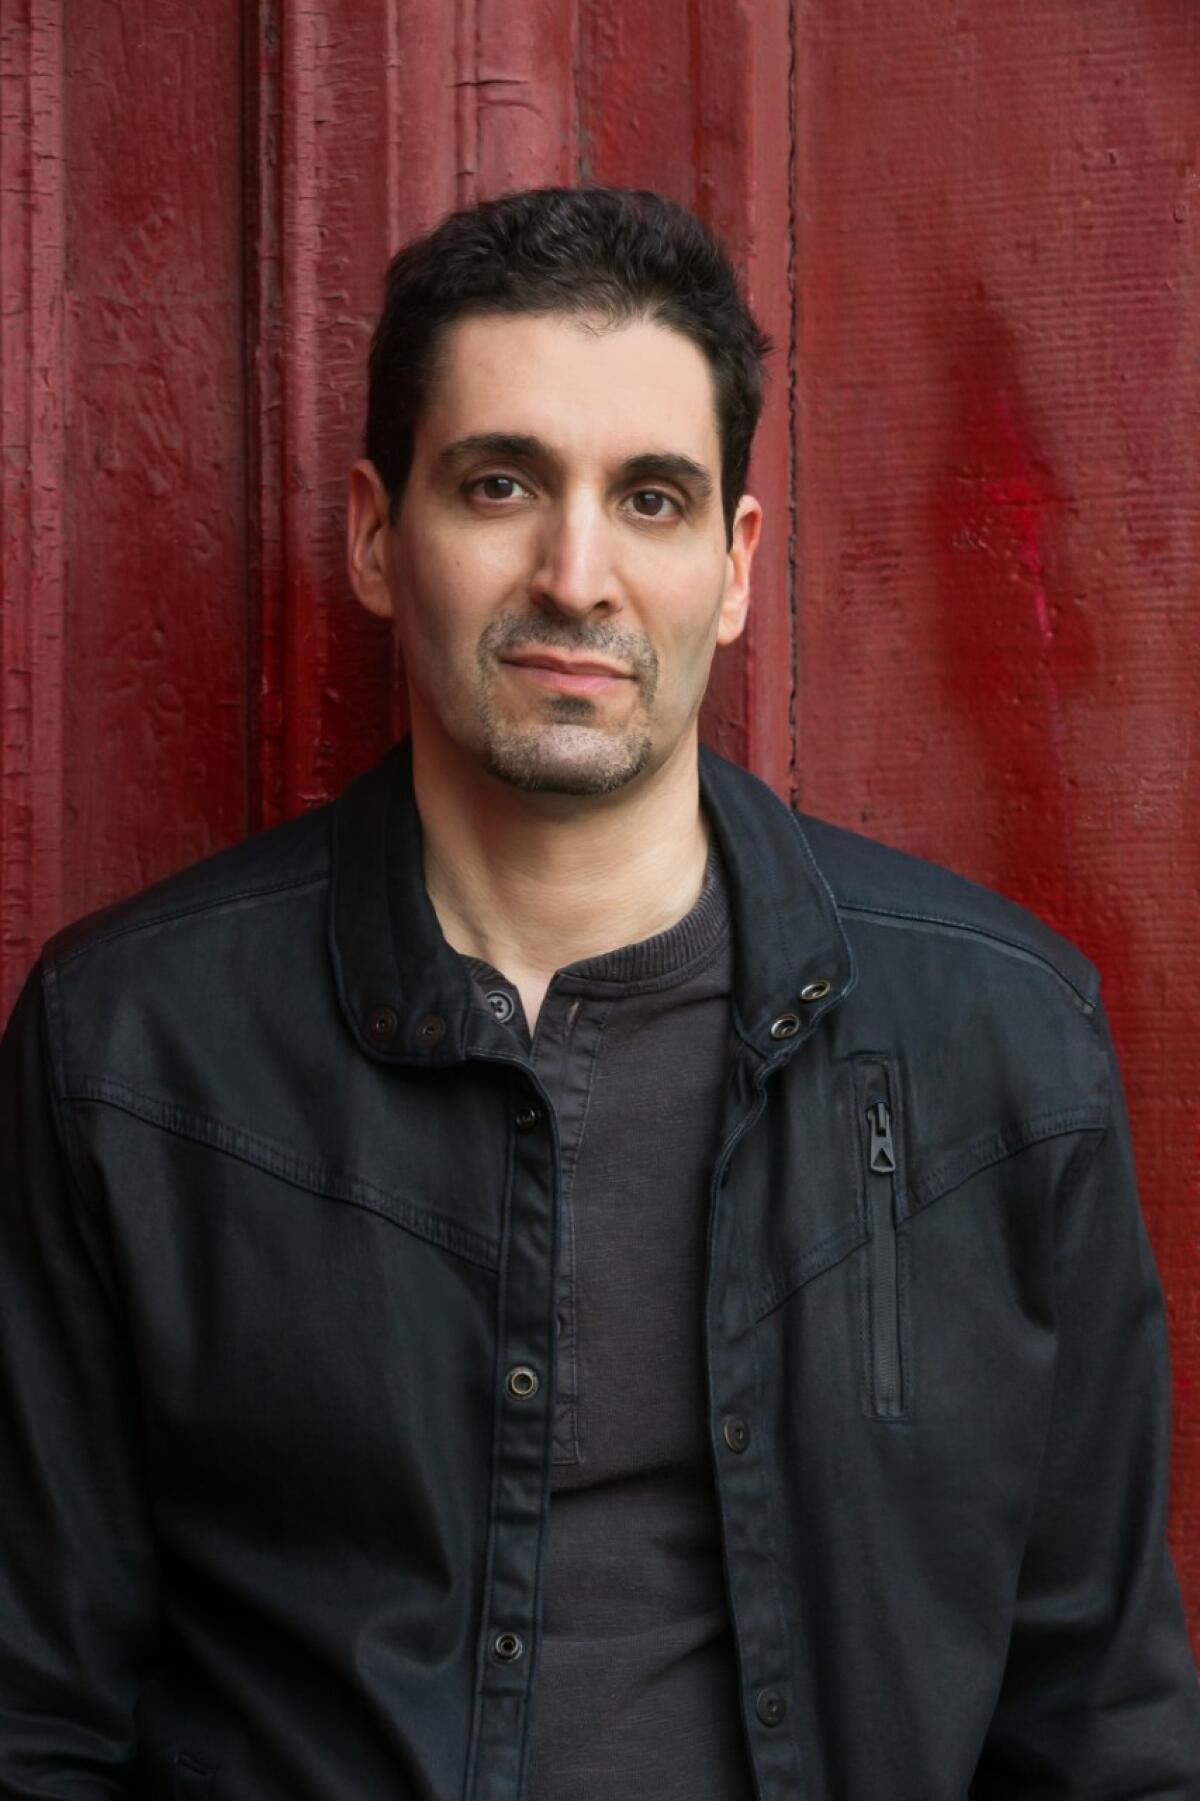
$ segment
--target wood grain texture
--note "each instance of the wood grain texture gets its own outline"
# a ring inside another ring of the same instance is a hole
[[[0,1018],[5,1018],[26,970],[64,913],[62,846],[63,798],[63,416],[65,365],[62,337],[64,260],[61,14],[59,0],[4,0],[0,8],[0,609]]]
[[[387,627],[361,611],[350,592],[344,569],[344,483],[361,439],[365,360],[393,230],[408,228],[391,188],[406,138],[416,144],[441,101],[437,82],[430,83],[429,103],[406,117],[397,108],[404,89],[397,20],[389,8],[267,0],[248,15],[247,78],[250,309],[247,320],[252,377],[249,539],[255,587],[251,621],[258,704],[251,743],[254,824],[269,824],[329,798],[382,751],[391,736],[391,660]],[[424,26],[435,29],[432,7]]]
[[[1174,0],[887,6],[880,0],[799,0],[795,95],[799,481],[798,694],[800,796],[808,808],[943,862],[1023,900],[1077,941],[1098,963],[1126,1074],[1146,1217],[1168,1295],[1175,1372],[1176,1450],[1172,1536],[1195,1626],[1200,1627],[1200,1146],[1193,1101],[1200,1065],[1192,1002],[1200,973],[1195,897],[1200,886],[1200,644],[1196,603],[1200,316],[1196,305],[1200,12]]]
[[[576,7],[561,0],[525,0],[518,8],[499,0],[459,0],[456,75],[458,146],[458,205],[524,187],[569,183],[575,179],[576,128],[574,79],[577,23]]]
[[[240,205],[240,127],[229,97],[238,84],[238,16],[235,0],[132,0],[121,6],[68,6],[63,21],[67,249],[62,296],[68,367],[62,492],[66,570],[65,785],[62,846],[65,908],[73,914],[131,890],[239,835],[245,825],[245,706]]]

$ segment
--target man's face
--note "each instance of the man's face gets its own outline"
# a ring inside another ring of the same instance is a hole
[[[351,569],[363,604],[395,615],[409,683],[415,735],[449,741],[503,781],[525,790],[575,795],[609,793],[662,765],[693,731],[715,646],[733,641],[742,628],[760,509],[745,498],[728,548],[720,497],[720,458],[712,381],[706,360],[688,338],[643,320],[614,329],[567,315],[464,318],[449,331],[415,443],[411,474],[394,527],[380,514],[384,496],[370,464],[358,464],[351,481]]]

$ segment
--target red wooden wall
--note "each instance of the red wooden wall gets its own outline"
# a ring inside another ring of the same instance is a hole
[[[717,671],[707,735],[810,809],[947,863],[1032,904],[1100,963],[1126,1073],[1147,1216],[1168,1295],[1177,1394],[1173,1542],[1200,1643],[1200,1064],[1193,998],[1200,988],[1200,655],[1196,446],[1200,439],[1200,7],[1187,0],[685,0],[120,0],[0,0],[0,1013],[46,935],[62,921],[331,794],[382,751],[403,721],[386,632],[351,603],[341,568],[341,483],[360,431],[364,356],[388,251],[457,201],[547,179],[654,185],[695,206],[730,242],[779,349],[753,477],[770,515],[749,639]]]

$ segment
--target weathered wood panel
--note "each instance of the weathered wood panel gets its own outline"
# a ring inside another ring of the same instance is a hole
[[[391,730],[390,652],[387,629],[356,606],[345,581],[342,515],[346,467],[359,452],[365,354],[392,237],[410,229],[410,208],[397,204],[403,156],[411,145],[421,198],[435,218],[451,194],[444,172],[447,141],[435,128],[448,109],[441,83],[429,82],[425,98],[412,93],[415,66],[401,55],[397,6],[265,1],[246,10],[247,233],[250,484],[246,524],[253,585],[249,620],[256,691],[249,738],[251,824],[263,826],[327,799],[383,750]],[[436,68],[448,49],[441,15],[431,7],[422,16],[422,45]]]
[[[957,868],[1026,902],[1077,941],[1099,964],[1127,1081],[1146,1214],[1167,1290],[1174,1356],[1177,1442],[1172,1537],[1196,1625],[1200,1627],[1200,1140],[1193,1107],[1200,1061],[1192,998],[1200,981],[1200,803],[1197,444],[1200,440],[1200,309],[1197,304],[1200,11],[1180,0],[1025,0],[1025,4],[891,7],[877,0],[798,0],[796,162],[799,511],[797,767],[805,806]]]
[[[62,491],[64,350],[62,339],[64,266],[61,0],[5,0],[0,16],[0,1017],[5,1017],[20,979],[47,932],[63,919],[63,617],[65,598]]]
[[[78,2],[64,8],[62,45],[65,248],[62,290],[64,348],[62,481],[57,495],[65,556],[63,888],[67,912],[80,912],[230,840],[245,818],[244,728],[246,701],[243,529],[242,263],[240,185],[238,0],[130,0],[119,8]]]

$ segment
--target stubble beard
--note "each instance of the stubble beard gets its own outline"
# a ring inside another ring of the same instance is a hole
[[[494,777],[523,792],[586,796],[613,793],[638,777],[650,763],[653,745],[649,722],[658,681],[658,658],[646,637],[603,625],[573,629],[551,619],[503,617],[492,622],[480,639],[477,658],[476,699],[484,763]],[[536,644],[576,655],[599,653],[631,670],[639,691],[639,716],[624,729],[604,729],[600,707],[585,696],[547,695],[541,705],[541,718],[523,726],[503,719],[495,700],[495,679],[501,655]]]

